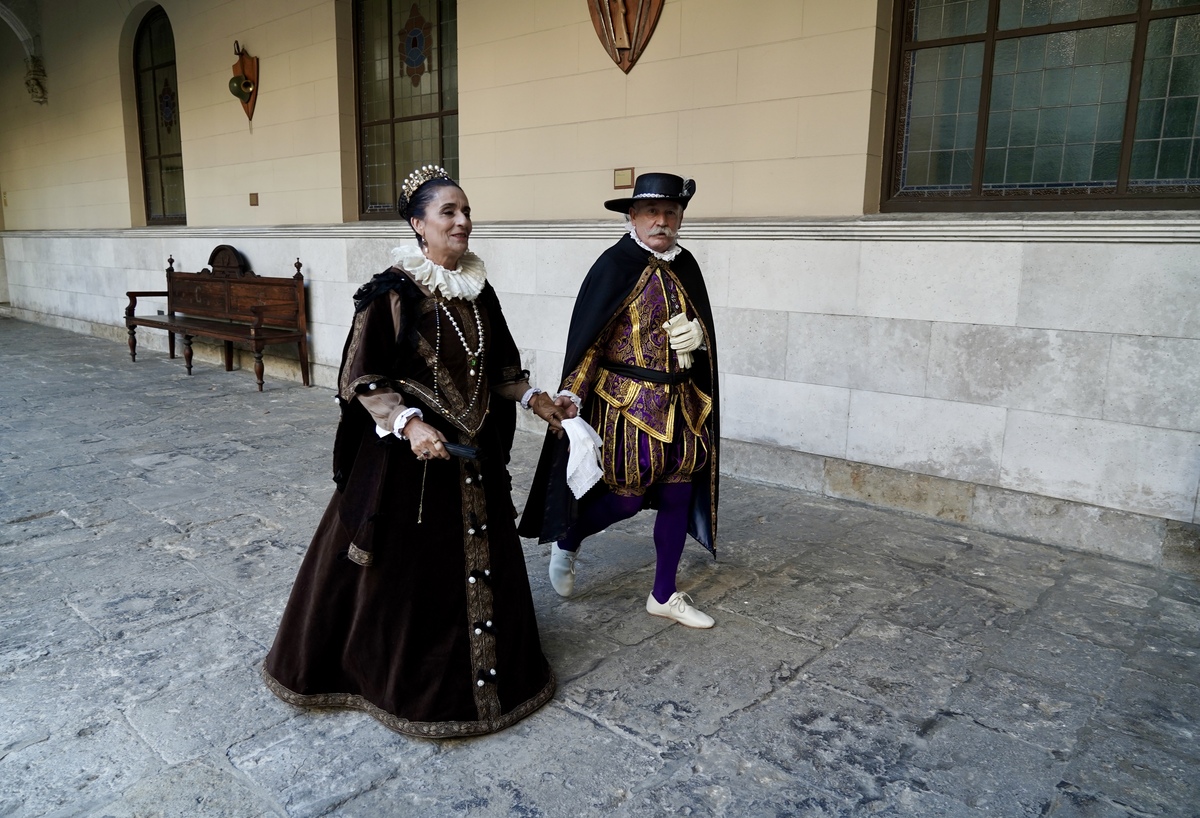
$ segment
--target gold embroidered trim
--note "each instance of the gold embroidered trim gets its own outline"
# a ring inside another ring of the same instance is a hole
[[[368,567],[373,563],[373,554],[359,547],[352,542],[349,547],[347,556],[349,560],[361,566]]]
[[[425,738],[450,738],[483,735],[507,728],[537,710],[552,698],[556,688],[556,677],[551,669],[546,686],[534,696],[509,713],[494,718],[472,721],[416,722],[393,715],[357,694],[332,693],[307,695],[293,692],[271,676],[264,665],[261,670],[261,675],[268,689],[281,700],[295,707],[313,708],[318,707],[339,707],[359,710],[374,718],[386,727],[401,734]]]

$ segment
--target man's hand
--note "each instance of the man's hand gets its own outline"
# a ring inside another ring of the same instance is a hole
[[[561,421],[566,418],[575,417],[575,406],[570,400],[564,396],[552,400],[546,393],[537,393],[529,401],[530,409],[539,417],[547,422],[551,431],[561,438],[563,431]]]
[[[698,349],[703,342],[704,338],[703,328],[698,319],[693,318],[689,322],[683,314],[675,316],[663,326],[668,332],[670,347],[677,353],[690,353]]]
[[[405,437],[409,440],[413,453],[419,460],[440,459],[450,459],[451,455],[446,450],[443,444],[445,437],[436,429],[417,417],[409,418],[404,428]]]

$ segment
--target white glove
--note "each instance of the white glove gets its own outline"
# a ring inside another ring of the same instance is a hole
[[[689,322],[684,315],[680,314],[672,318],[663,328],[668,329],[670,346],[674,351],[689,353],[700,347],[704,339],[703,329],[698,319],[693,318]]]

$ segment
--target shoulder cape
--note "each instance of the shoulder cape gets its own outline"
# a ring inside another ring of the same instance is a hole
[[[627,235],[600,255],[589,271],[576,299],[567,340],[562,379],[572,371],[614,318],[645,270],[651,256]],[[714,399],[710,418],[710,457],[704,470],[695,476],[689,520],[689,534],[715,554],[719,467],[719,400],[718,361],[711,305],[701,271],[691,253],[684,249],[669,265],[682,285],[693,308],[704,325],[709,339],[706,368],[704,355],[697,357],[694,377],[698,386]],[[542,543],[561,540],[577,516],[579,504],[566,485],[567,441],[548,432],[544,444],[518,531],[524,537],[537,538]]]

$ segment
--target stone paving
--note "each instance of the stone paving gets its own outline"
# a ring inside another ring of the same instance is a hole
[[[722,485],[722,557],[715,563],[694,543],[686,552],[680,583],[718,622],[711,632],[692,631],[643,613],[654,564],[647,517],[637,518],[588,542],[580,559],[579,597],[563,601],[548,587],[545,548],[526,541],[526,553],[546,651],[561,680],[551,704],[510,730],[477,740],[429,741],[396,736],[365,715],[340,711],[300,712],[278,701],[259,683],[258,670],[303,552],[331,491],[328,458],[337,411],[328,391],[271,379],[260,395],[250,374],[199,361],[191,378],[163,353],[147,349],[133,365],[123,344],[0,318],[0,816],[910,816],[1200,816],[1200,582],[1190,576],[1033,544],[772,487],[728,480]],[[513,464],[516,485],[527,485],[539,440],[522,432]]]

